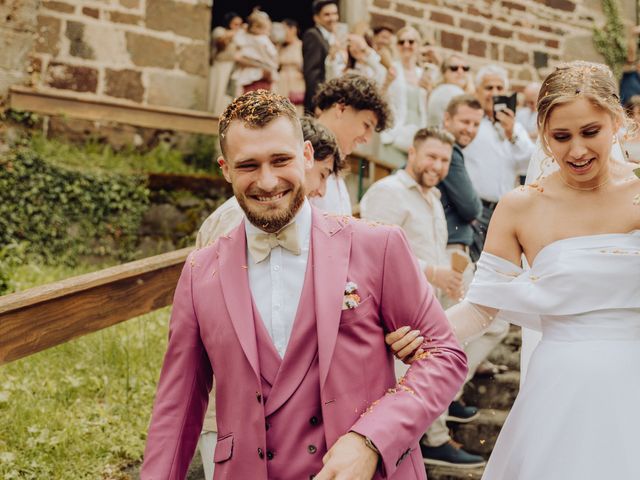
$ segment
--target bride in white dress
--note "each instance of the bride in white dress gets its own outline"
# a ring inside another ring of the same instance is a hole
[[[523,386],[503,428],[484,473],[483,480],[565,480],[640,479],[640,462],[636,459],[640,426],[640,416],[635,409],[640,403],[640,181],[629,165],[611,159],[612,146],[617,142],[616,132],[627,121],[616,94],[615,80],[607,66],[585,62],[574,62],[561,66],[544,81],[538,102],[538,124],[544,152],[555,162],[554,172],[527,187],[520,188],[503,197],[494,214],[476,276],[464,301],[446,311],[461,342],[480,334],[496,316],[541,332],[542,336],[530,359]]]

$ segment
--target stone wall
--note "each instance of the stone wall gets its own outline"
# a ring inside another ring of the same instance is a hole
[[[10,85],[18,83],[22,84],[29,81],[31,71],[30,62],[30,52],[32,51],[37,29],[36,15],[38,0],[0,0],[0,97],[4,96]]]
[[[576,59],[602,61],[602,57],[594,49],[592,39],[593,26],[604,22],[600,0],[368,0],[372,24],[386,22],[398,27],[407,24],[413,25],[443,48],[444,53],[462,52],[475,68],[490,62],[500,64],[508,69],[516,87],[521,87],[528,81],[545,76],[553,65],[561,61]],[[631,23],[635,17],[633,1],[621,0],[620,4],[624,20]]]
[[[209,51],[209,29],[211,14],[211,0],[42,0],[13,0],[20,10],[28,10],[33,20],[20,29],[22,36],[29,41],[24,44],[28,58],[23,63],[21,76],[14,76],[15,83],[29,84],[37,88],[47,87],[133,101],[138,103],[205,110],[206,104]],[[0,82],[0,96],[6,95],[6,86]],[[11,54],[16,64],[20,63],[19,55]]]

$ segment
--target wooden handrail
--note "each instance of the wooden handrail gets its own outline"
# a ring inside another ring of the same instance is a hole
[[[0,365],[38,352],[86,334],[91,333],[171,304],[176,284],[184,262],[191,249],[187,248],[125,264],[0,297]]]
[[[131,101],[107,98],[91,94],[64,91],[53,89],[37,89],[15,85],[10,87],[10,107],[15,110],[30,111],[47,115],[61,115],[88,120],[116,122],[148,128],[167,130],[174,130],[213,135],[218,135],[218,118],[209,112],[203,111],[141,104]]]

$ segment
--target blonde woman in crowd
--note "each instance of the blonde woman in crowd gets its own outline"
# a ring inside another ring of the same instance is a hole
[[[392,128],[381,133],[381,139],[382,147],[380,153],[381,158],[399,168],[403,167],[406,163],[408,150],[418,129],[426,124],[427,112],[427,101],[431,84],[429,72],[420,67],[418,63],[421,40],[421,34],[414,28],[406,25],[396,33],[397,43],[398,60],[393,63],[393,69],[396,78],[388,74],[386,84],[382,88],[386,91],[389,104],[393,113],[394,124]]]

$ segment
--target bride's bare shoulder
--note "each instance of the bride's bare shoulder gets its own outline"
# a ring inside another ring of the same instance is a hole
[[[500,201],[503,209],[519,211],[527,210],[541,200],[548,196],[550,187],[553,191],[553,180],[548,178],[544,178],[531,184],[517,187],[503,196]]]

